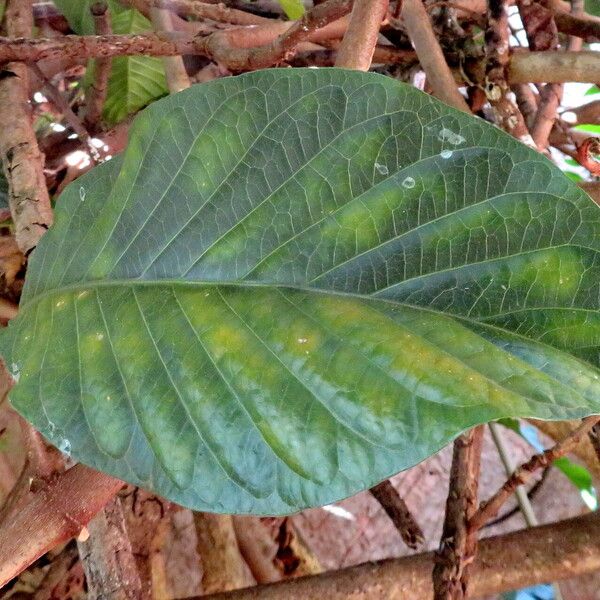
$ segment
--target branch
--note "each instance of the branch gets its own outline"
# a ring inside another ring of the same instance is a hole
[[[350,19],[350,23],[339,48],[335,65],[337,67],[366,71],[370,68],[378,38],[381,24],[387,13],[389,0],[355,0]]]
[[[600,416],[592,416],[582,420],[581,424],[563,440],[550,449],[535,455],[528,461],[519,467],[497,492],[488,500],[482,504],[478,510],[469,521],[469,528],[475,531],[482,527],[487,521],[497,515],[500,508],[510,497],[518,486],[524,484],[535,470],[546,467],[569,451],[580,442],[581,438],[587,435],[596,423],[600,422]]]
[[[589,15],[574,15],[561,10],[554,10],[553,13],[557,28],[563,33],[582,38],[587,42],[596,42],[600,41],[600,19]]]
[[[488,24],[485,33],[485,53],[486,57],[485,84],[486,95],[492,106],[496,124],[520,141],[529,145],[534,145],[523,116],[517,106],[509,97],[508,70],[510,59],[510,54],[508,12],[505,4],[506,0],[488,0],[487,20]]]
[[[28,97],[29,87],[28,68],[22,63],[10,62],[0,70],[0,154],[5,175],[9,185],[9,205],[15,227],[16,242],[22,252],[26,255],[34,248],[53,220],[52,210],[43,172],[43,157],[40,152],[32,126]],[[10,0],[6,5],[5,20],[8,35],[14,37],[32,37],[32,0]]]
[[[477,556],[472,566],[470,589],[472,597],[493,596],[499,593],[540,583],[570,578],[600,570],[600,512],[593,512],[573,519],[485,539],[480,542]],[[431,576],[435,555],[431,552],[400,558],[368,563],[315,576],[293,579],[280,583],[209,596],[203,596],[201,600],[280,600],[287,597],[296,600],[346,600],[350,598],[377,598],[381,599],[406,598],[431,599],[433,595]]]
[[[84,113],[84,126],[90,131],[96,130],[101,119],[104,105],[106,98],[112,62],[110,58],[101,58],[95,61],[93,68],[93,79],[86,96],[86,105]],[[96,35],[108,35],[112,33],[110,15],[107,4],[105,0],[102,0],[93,4],[90,9],[94,20],[94,27]]]
[[[181,91],[190,87],[191,83],[183,62],[182,56],[173,56],[171,57],[163,57],[162,61],[168,88],[171,93],[175,93]],[[154,27],[157,32],[171,32],[173,28],[171,12],[166,8],[161,8],[157,6],[153,6],[150,10],[151,21]]]
[[[400,534],[405,544],[411,549],[415,549],[424,543],[424,535],[420,527],[414,518],[403,499],[389,480],[386,480],[370,489],[370,492],[383,508]]]
[[[63,473],[58,475],[44,486],[31,493],[27,503],[19,506],[17,510],[0,524],[0,588],[37,559],[60,543],[78,535],[94,516],[118,491],[124,484],[120,481],[79,464]]]
[[[197,538],[197,548],[202,564],[202,589],[205,594],[245,587],[254,584],[254,579],[248,566],[245,562],[238,545],[231,515],[215,514],[199,512],[193,512],[194,522]]]
[[[594,51],[568,52],[524,52],[514,52],[508,67],[508,78],[510,83],[557,83],[570,82],[593,83],[600,81],[600,66],[599,53]]]
[[[421,0],[403,0],[401,16],[402,16],[406,30],[413,44],[422,67],[435,96],[450,105],[464,112],[471,113],[465,100],[458,90],[457,85],[449,69],[438,41],[433,31],[429,17]]]
[[[470,566],[474,560],[477,546],[477,533],[469,529],[468,524],[477,507],[481,451],[484,427],[479,425],[461,436],[454,442],[453,458],[450,475],[449,490],[446,506],[444,525],[433,573],[434,600],[462,600],[468,596]]]
[[[87,582],[87,600],[132,600],[141,598],[142,586],[127,531],[121,500],[115,496],[90,522],[88,526],[89,536],[85,541],[78,541],[78,547]]]
[[[254,25],[271,22],[274,20],[248,12],[228,7],[221,3],[215,4],[210,4],[202,2],[187,0],[154,0],[151,4],[162,7],[168,8],[173,11],[181,17],[191,17],[197,19],[210,19],[214,21],[242,25]]]

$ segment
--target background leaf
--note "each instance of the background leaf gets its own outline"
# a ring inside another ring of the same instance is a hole
[[[191,507],[221,512],[283,513],[338,500],[419,462],[472,425],[507,416],[558,419],[581,417],[599,411],[598,341],[600,209],[547,160],[481,120],[458,112],[410,87],[379,75],[328,69],[275,69],[202,84],[153,104],[135,120],[126,154],[85,174],[60,197],[54,225],[33,254],[19,314],[1,338],[3,353],[19,383],[11,392],[12,404],[58,446],[68,443],[77,459]]]
[[[288,18],[294,20],[301,18],[305,12],[305,8],[302,0],[278,0],[280,5]]]
[[[162,63],[159,58],[140,56],[118,57],[113,59],[104,112],[104,118],[110,124],[119,122],[168,92],[164,70]],[[108,0],[113,32],[117,34],[135,34],[152,30],[152,25],[142,14],[133,9],[126,9],[116,0]],[[75,32],[82,35],[94,34],[94,23],[89,9],[94,0],[57,0],[56,5],[66,17]],[[90,61],[90,69],[93,69],[93,61]]]

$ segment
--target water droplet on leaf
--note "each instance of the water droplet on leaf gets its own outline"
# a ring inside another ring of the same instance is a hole
[[[402,186],[408,189],[414,188],[416,183],[414,178],[410,177],[406,177],[402,182]]]
[[[441,141],[448,142],[453,145],[460,145],[466,141],[464,137],[458,134],[447,128],[442,128],[438,135],[438,139]]]
[[[389,172],[389,170],[387,166],[379,163],[375,163],[375,167],[379,173],[383,175],[387,175]]]
[[[440,154],[442,158],[447,159],[448,159],[452,156],[453,152],[449,150],[443,150]]]

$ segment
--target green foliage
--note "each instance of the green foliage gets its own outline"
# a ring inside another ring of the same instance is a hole
[[[585,10],[588,14],[596,16],[600,16],[600,0],[585,0],[584,4]]]
[[[109,123],[117,123],[168,92],[163,65],[159,58],[141,56],[114,58],[108,86],[107,98],[104,110],[104,118]],[[117,0],[109,0],[113,33],[128,34],[142,33],[153,29],[151,24],[139,11],[124,8]],[[93,20],[89,8],[94,0],[57,0],[56,4],[66,17],[74,31],[80,34],[93,34],[94,30]],[[93,70],[93,60],[89,67]]]
[[[32,256],[19,314],[0,339],[3,355],[19,382],[9,395],[14,406],[59,447],[70,447],[76,459],[191,507],[219,512],[286,513],[346,497],[426,458],[470,426],[502,417],[575,418],[600,411],[599,349],[600,209],[549,161],[482,120],[459,113],[411,87],[379,75],[331,69],[274,69],[202,84],[152,104],[135,120],[126,153],[84,174],[61,195],[54,224]]]
[[[302,0],[278,0],[280,5],[288,18],[294,20],[301,18],[305,14],[305,9]]]
[[[573,129],[589,133],[593,135],[600,135],[600,125],[594,124],[582,124],[574,127]]]
[[[585,95],[593,95],[599,93],[600,93],[600,87],[599,87],[596,85],[591,85],[585,93]]]

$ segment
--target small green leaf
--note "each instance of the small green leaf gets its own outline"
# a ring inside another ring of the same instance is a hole
[[[575,418],[600,412],[600,208],[545,158],[484,121],[452,109],[413,88],[381,75],[335,69],[274,69],[208,82],[154,103],[134,120],[126,152],[86,173],[64,191],[57,205],[56,221],[32,255],[18,317],[0,335],[1,350],[18,383],[10,392],[12,404],[58,447],[70,446],[76,459],[193,508],[220,512],[287,513],[345,498],[425,459],[472,425],[504,417]]]
[[[578,125],[573,128],[574,130],[581,131],[589,133],[596,135],[600,135],[600,125],[596,124],[580,124],[582,125]]]
[[[591,85],[585,93],[586,97],[588,95],[592,95],[600,93],[600,87],[599,87],[596,85]]]
[[[280,5],[288,18],[294,20],[301,18],[305,12],[305,8],[302,0],[278,0]]]
[[[140,56],[118,57],[113,59],[104,112],[104,119],[111,124],[119,122],[168,92],[164,70],[162,63],[159,58]],[[135,10],[123,7],[118,0],[109,0],[109,7],[111,14],[112,29],[115,34],[135,34],[152,30],[152,25],[142,14]],[[56,5],[66,17],[74,31],[80,34],[94,34],[93,18],[90,11],[90,6],[94,0],[57,0]],[[91,81],[91,73],[94,61],[90,61],[87,82]]]

